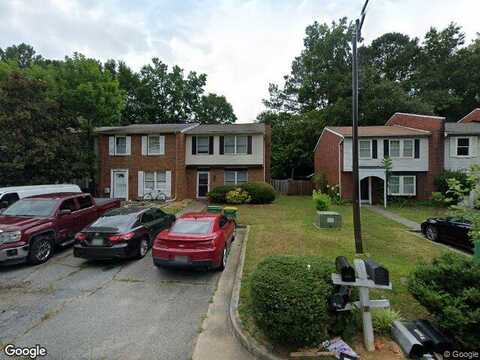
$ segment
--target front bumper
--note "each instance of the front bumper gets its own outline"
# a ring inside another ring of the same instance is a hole
[[[28,249],[28,245],[22,245],[24,246],[15,247],[0,249],[0,263],[7,262],[21,262],[25,260],[26,260],[29,251]]]
[[[80,244],[74,244],[74,256],[77,257],[87,259],[101,259],[124,258],[132,257],[133,253],[128,243],[121,243],[123,244],[118,244],[108,247],[84,246]]]

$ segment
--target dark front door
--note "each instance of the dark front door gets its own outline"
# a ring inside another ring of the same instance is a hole
[[[362,179],[360,183],[360,196],[361,202],[368,203],[370,202],[370,192],[369,177]]]

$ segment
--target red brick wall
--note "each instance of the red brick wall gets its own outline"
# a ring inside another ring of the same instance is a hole
[[[339,151],[339,145],[342,140],[340,137],[325,129],[320,138],[314,154],[314,169],[316,175],[323,173],[326,175],[328,183],[331,185],[336,185],[340,183],[339,174],[339,162],[341,158]],[[342,188],[343,186],[343,176],[342,174]]]
[[[167,170],[172,171],[172,198],[175,196],[175,186],[173,186],[176,182],[176,139],[174,134],[167,134],[165,137],[165,155],[157,156],[145,156],[141,155],[141,135],[131,135],[131,156],[109,156],[109,136],[105,135],[99,136],[99,163],[98,186],[97,191],[99,196],[107,196],[103,189],[111,187],[111,169],[129,169],[129,175],[128,181],[129,185],[129,199],[136,199],[138,195],[138,171],[155,171]]]
[[[478,109],[475,109],[470,113],[460,120],[459,122],[463,123],[480,122],[480,108],[476,108]]]
[[[388,121],[386,125],[399,125],[419,129],[430,131],[432,134],[429,138],[429,172],[426,174],[421,174],[417,175],[417,198],[423,199],[427,199],[431,197],[431,193],[435,191],[434,178],[442,172],[444,168],[444,118],[438,117],[422,116],[407,114],[395,113]]]

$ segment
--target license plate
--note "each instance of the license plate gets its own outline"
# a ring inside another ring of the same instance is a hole
[[[189,261],[189,257],[187,256],[175,256],[174,259],[177,262],[184,263],[188,263]]]
[[[103,246],[104,244],[104,240],[101,238],[93,238],[91,242],[91,245],[94,246]]]

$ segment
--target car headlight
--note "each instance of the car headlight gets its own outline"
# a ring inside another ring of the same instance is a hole
[[[15,242],[20,240],[21,236],[21,231],[3,231],[5,232],[0,232],[0,244],[9,243]]]

